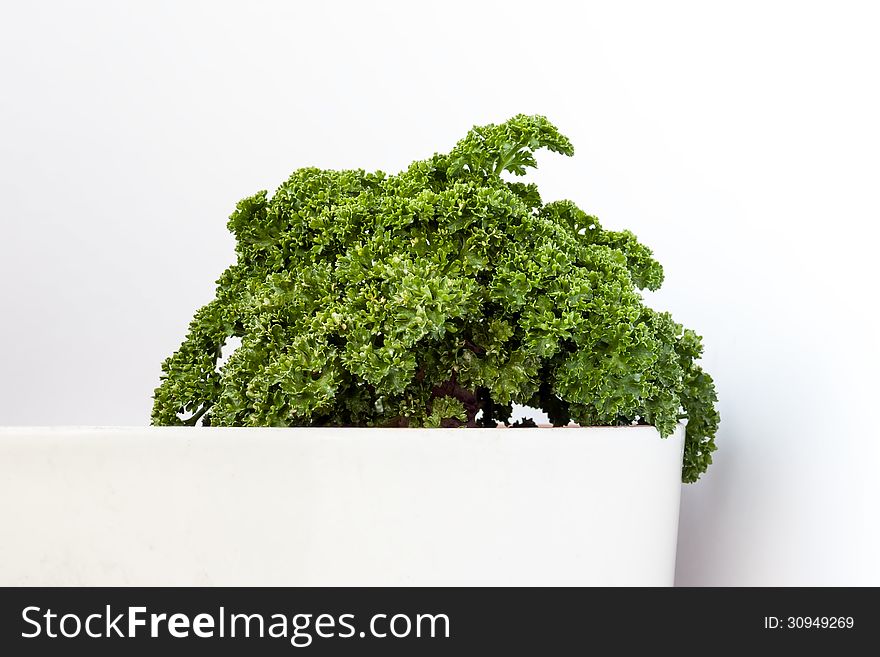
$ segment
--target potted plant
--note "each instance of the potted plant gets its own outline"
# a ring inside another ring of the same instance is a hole
[[[105,578],[92,568],[84,578],[164,583],[325,584],[671,584],[673,575],[680,480],[693,483],[710,464],[719,419],[712,379],[699,367],[700,337],[645,304],[638,290],[659,288],[664,276],[660,265],[630,231],[609,230],[570,201],[543,202],[535,184],[512,180],[536,165],[535,152],[542,148],[572,156],[572,143],[543,117],[519,115],[504,123],[474,128],[448,153],[415,162],[398,175],[306,168],[296,171],[270,197],[265,190],[239,202],[227,225],[237,239],[237,261],[219,277],[216,298],[197,312],[181,347],[165,362],[152,413],[153,425],[210,426],[209,432],[187,428],[126,430],[132,441],[120,442],[113,432],[84,432],[96,452],[71,451],[70,459],[107,461],[64,491],[64,499],[87,505],[111,485],[124,513],[160,506],[164,515],[136,528],[109,509],[96,523],[116,527],[113,550],[138,554],[138,566],[115,565]],[[514,403],[543,410],[556,430],[510,420]],[[31,437],[16,442],[18,473],[39,470],[22,452]],[[241,342],[225,362],[220,355],[231,337]],[[55,438],[53,450],[71,444]]]

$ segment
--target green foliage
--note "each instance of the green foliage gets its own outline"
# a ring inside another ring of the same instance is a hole
[[[572,156],[573,146],[544,117],[519,115],[500,125],[477,126],[447,154],[416,162],[397,175],[307,168],[296,171],[271,197],[264,191],[239,202],[227,225],[237,239],[237,262],[219,278],[216,299],[196,313],[181,348],[165,361],[152,415],[153,424],[210,424],[220,426],[490,426],[509,421],[512,402],[544,408],[553,424],[614,425],[648,423],[668,437],[681,418],[688,418],[683,481],[695,481],[710,463],[719,419],[712,380],[696,363],[702,349],[698,335],[644,305],[639,289],[658,289],[664,277],[660,265],[630,231],[608,231],[569,200],[543,204],[535,184],[505,181],[502,172],[524,175],[541,147]],[[218,368],[220,351],[229,336],[241,337],[241,346]]]

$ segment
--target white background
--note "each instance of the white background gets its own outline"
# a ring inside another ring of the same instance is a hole
[[[880,502],[878,428],[877,224],[880,219],[880,107],[878,17],[867,3],[614,3],[482,2],[404,3],[154,2],[2,2],[0,29],[0,424],[147,424],[160,363],[179,343],[193,311],[212,297],[213,282],[234,256],[224,222],[239,198],[278,184],[298,166],[382,168],[393,173],[414,160],[451,147],[473,124],[502,121],[518,112],[547,114],[575,143],[574,159],[545,153],[535,176],[546,200],[568,196],[612,228],[630,228],[654,250],[667,272],[665,287],[649,300],[705,336],[707,369],[717,378],[723,416],[716,462],[700,483],[684,488],[677,582],[689,585],[880,584]]]

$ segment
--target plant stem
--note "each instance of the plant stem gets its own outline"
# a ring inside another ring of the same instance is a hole
[[[189,426],[195,426],[198,421],[207,411],[211,406],[211,404],[206,404],[195,414],[187,420],[183,421],[184,425]]]

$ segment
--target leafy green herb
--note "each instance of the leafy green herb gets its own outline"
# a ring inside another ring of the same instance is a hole
[[[542,408],[554,424],[610,425],[651,424],[667,437],[682,417],[688,420],[682,480],[695,481],[710,463],[719,419],[712,379],[696,364],[702,349],[699,336],[643,304],[639,289],[658,289],[664,276],[660,265],[630,231],[608,231],[569,200],[543,204],[535,184],[507,181],[503,172],[524,176],[541,147],[570,156],[574,147],[545,117],[519,115],[502,124],[476,127],[448,153],[415,162],[398,175],[306,168],[296,171],[270,198],[264,190],[239,202],[227,225],[237,238],[237,261],[219,278],[216,298],[196,313],[184,343],[163,365],[164,374],[155,395],[152,423],[230,426],[490,426],[509,421],[512,403]],[[228,337],[239,336],[242,344],[221,367],[216,364]]]

